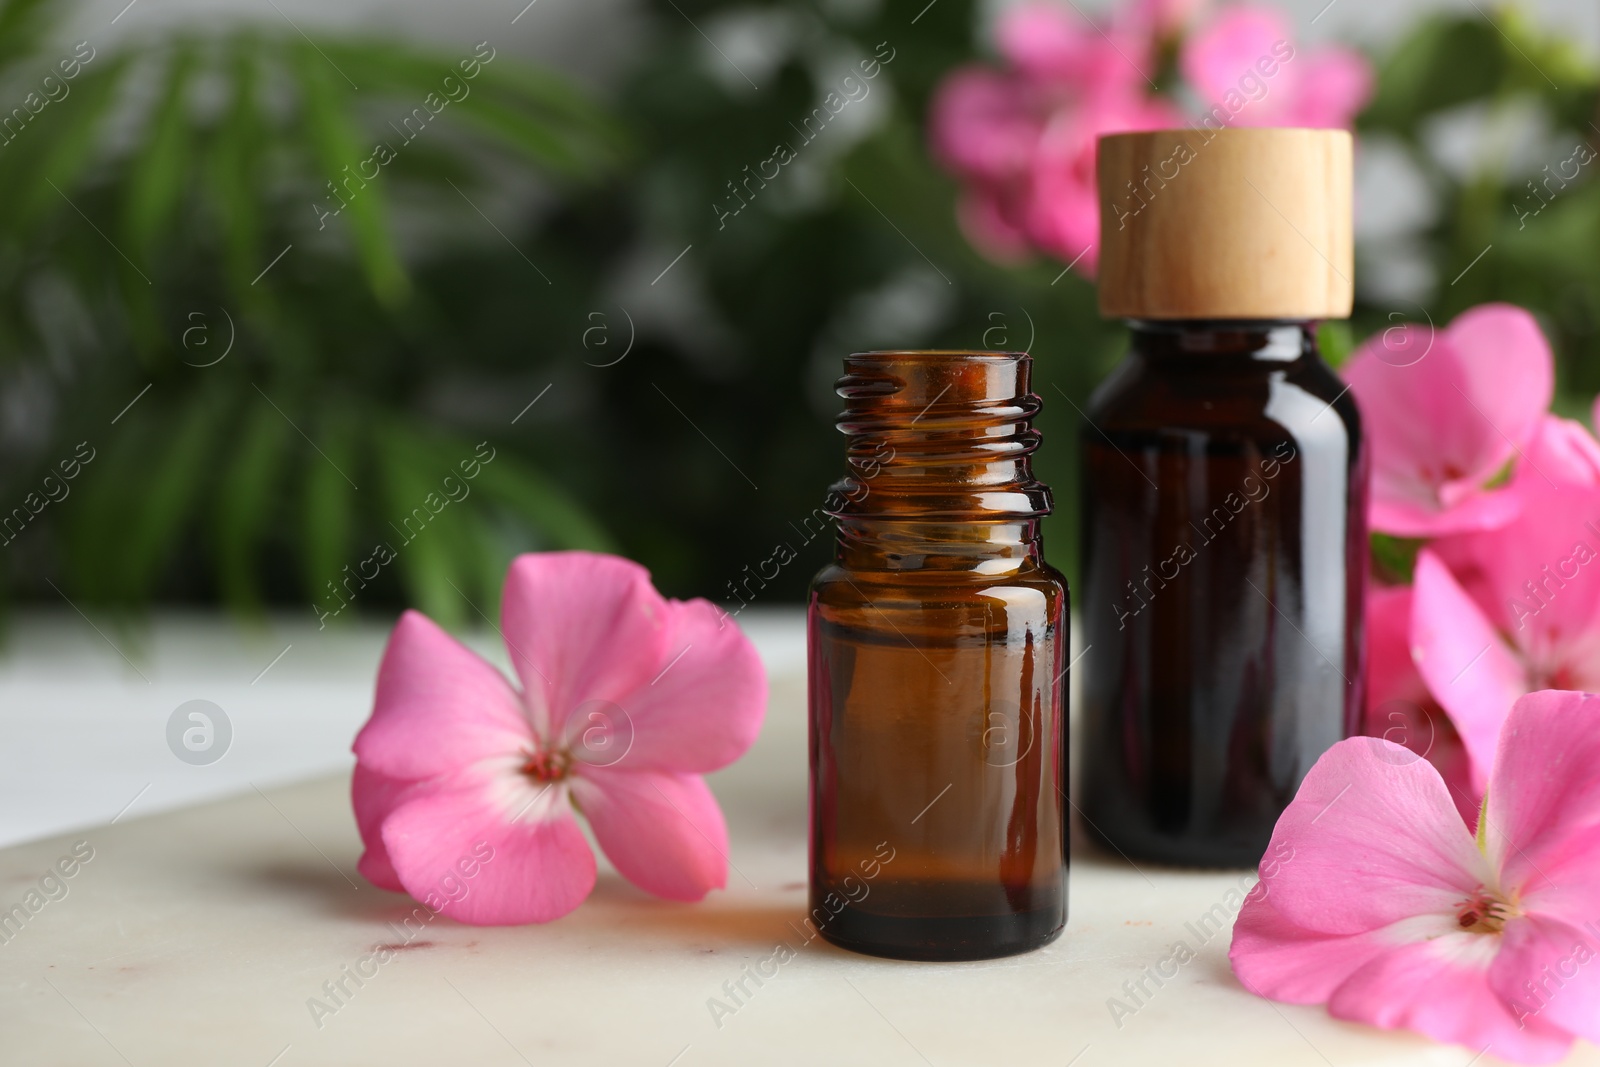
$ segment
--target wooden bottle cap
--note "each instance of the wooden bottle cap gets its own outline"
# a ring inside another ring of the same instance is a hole
[[[1099,308],[1103,316],[1154,319],[1321,319],[1349,317],[1352,303],[1352,140],[1345,130],[1245,128],[1214,130],[1202,128],[1116,134],[1099,138],[1098,177],[1100,199]]]

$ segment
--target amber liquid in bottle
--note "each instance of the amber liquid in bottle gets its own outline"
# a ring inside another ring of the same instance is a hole
[[[1030,459],[1040,440],[1029,424],[1041,403],[1029,390],[1030,358],[1023,354],[971,352],[879,352],[851,356],[837,390],[848,403],[838,425],[849,437],[850,476],[835,486],[829,502],[840,529],[836,559],[813,580],[808,610],[810,737],[810,926],[833,943],[859,952],[910,959],[949,960],[1002,956],[1038,947],[1058,936],[1066,917],[1065,727],[1067,591],[1063,578],[1043,561],[1039,524],[1051,505],[1047,489],[1032,478]]]
[[[1083,428],[1083,804],[1086,829],[1129,857],[1203,866],[1255,866],[1266,848],[1276,821],[1314,761],[1332,744],[1356,731],[1363,690],[1362,609],[1365,575],[1367,466],[1357,411],[1343,384],[1319,358],[1310,326],[1302,323],[1134,322],[1131,354],[1094,395]]]

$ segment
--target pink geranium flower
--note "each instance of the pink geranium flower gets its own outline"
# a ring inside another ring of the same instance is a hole
[[[1017,261],[1033,251],[1046,251],[1092,276],[1097,260],[1099,207],[1096,183],[1096,142],[1100,134],[1180,125],[1181,115],[1169,102],[1145,95],[1147,72],[1153,72],[1153,41],[1149,27],[1123,22],[1099,27],[1062,2],[1031,2],[1007,10],[997,26],[997,46],[1008,68],[966,67],[953,72],[937,90],[930,109],[929,140],[933,157],[966,183],[958,205],[958,220],[972,245],[997,262]]]
[[[357,736],[353,802],[364,844],[360,872],[383,889],[402,890],[458,921],[479,924],[541,923],[568,913],[586,898],[596,880],[596,860],[574,816],[580,810],[616,871],[641,888],[669,899],[696,900],[727,881],[727,832],[720,809],[701,775],[732,762],[751,745],[759,729],[765,702],[764,672],[751,643],[709,602],[664,600],[641,566],[620,558],[580,551],[520,555],[509,568],[502,597],[501,628],[520,688],[417,612],[405,612],[392,634],[380,668],[372,717]]]
[[[1416,567],[1412,630],[1413,657],[1428,687],[1456,724],[1471,759],[1474,788],[1481,791],[1488,779],[1498,734],[1513,703],[1526,693],[1546,687],[1600,692],[1600,446],[1580,424],[1547,417],[1530,443],[1510,489],[1518,505],[1515,519],[1498,528],[1440,538],[1421,553]]]
[[[1477,837],[1459,815],[1434,767],[1405,749],[1375,737],[1340,741],[1318,761],[1276,826],[1268,854],[1285,858],[1247,899],[1236,923],[1229,958],[1246,989],[1277,1001],[1326,1004],[1332,1016],[1388,1028],[1404,1027],[1493,1056],[1530,1063],[1548,1063],[1565,1056],[1576,1036],[1600,1042],[1600,781],[1600,696],[1547,690],[1521,698],[1507,720]]]
[[[1024,227],[1032,159],[1046,119],[1031,87],[1014,74],[973,66],[953,73],[937,90],[930,112],[929,140],[932,153],[945,167],[967,180],[958,204],[958,220],[969,242],[990,258],[1001,263],[1023,259],[1032,251]]]
[[[1186,42],[1180,56],[1181,71],[1215,120],[1211,125],[1242,126],[1347,127],[1372,95],[1373,77],[1369,62],[1358,52],[1335,46],[1318,48],[1294,47],[1288,22],[1278,8],[1241,4],[1224,8],[1209,25]]]
[[[1010,263],[1042,251],[1093,277],[1098,261],[1099,213],[1096,173],[1097,139],[1104,134],[1185,126],[1176,96],[1155,91],[1165,46],[1204,8],[1204,0],[1132,0],[1117,6],[1109,20],[1096,22],[1066,0],[1026,0],[1001,14],[994,34],[1002,68],[971,66],[953,71],[935,93],[928,118],[931,155],[962,182],[956,217],[971,244],[993,260]],[[1221,100],[1220,125],[1346,126],[1371,93],[1371,70],[1359,54],[1335,47],[1295,52],[1281,18],[1267,9],[1230,7],[1182,49],[1182,65],[1208,107]],[[1208,125],[1219,125],[1219,113],[1211,109]]]
[[[1488,303],[1463,312],[1444,330],[1410,324],[1393,327],[1373,337],[1357,351],[1343,373],[1358,401],[1373,453],[1370,522],[1375,531],[1406,537],[1424,537],[1503,526],[1517,515],[1517,497],[1508,490],[1489,488],[1533,441],[1554,393],[1553,362],[1549,348],[1533,317],[1519,307]]]
[[[1181,124],[1179,112],[1161,100],[1132,97],[1100,97],[1078,108],[1057,114],[1041,138],[1030,173],[1030,194],[1026,205],[1024,231],[1034,246],[1062,261],[1074,264],[1088,277],[1097,271],[1100,220],[1097,175],[1097,142],[1101,134],[1165,128]]]
[[[996,29],[997,51],[1026,79],[1038,85],[1055,87],[1059,99],[1069,93],[1083,98],[1108,97],[1123,98],[1143,91],[1152,63],[1153,43],[1148,28],[1117,19],[1105,26],[1096,24],[1067,4],[1050,0],[1033,0],[1008,8],[1000,17]]]

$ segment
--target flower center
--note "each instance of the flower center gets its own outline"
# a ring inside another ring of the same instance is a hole
[[[572,761],[569,753],[564,750],[552,750],[531,752],[521,769],[522,773],[539,782],[550,782],[562,780],[568,775]]]
[[[1582,683],[1574,677],[1575,673],[1569,664],[1558,664],[1552,667],[1546,667],[1531,665],[1529,671],[1529,684],[1542,688],[1559,689],[1578,688]]]
[[[1480,885],[1471,898],[1458,904],[1458,923],[1464,931],[1474,933],[1501,933],[1507,920],[1517,916],[1520,912],[1516,905],[1484,887]]]

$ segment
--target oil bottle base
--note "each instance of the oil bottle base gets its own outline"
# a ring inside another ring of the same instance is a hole
[[[1065,925],[1065,912],[1058,908],[1002,915],[962,917],[891,917],[859,913],[848,907],[819,931],[824,939],[839,947],[871,956],[920,961],[960,961],[981,960],[1015,955],[1043,947],[1059,937]]]

